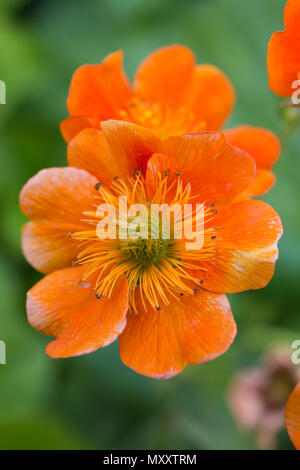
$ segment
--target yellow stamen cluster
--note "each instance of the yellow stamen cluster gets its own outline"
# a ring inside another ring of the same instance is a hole
[[[152,103],[146,103],[134,97],[128,104],[126,108],[119,111],[120,118],[123,120],[130,121],[150,129],[158,135],[165,138],[172,135],[181,135],[187,133],[206,131],[206,123],[203,121],[198,122],[196,119],[194,114],[185,106],[174,106],[172,102],[165,105],[156,102]]]
[[[115,208],[116,239],[99,239],[97,233],[97,225],[103,216],[99,216],[98,211],[85,212],[84,215],[91,226],[90,230],[74,233],[70,236],[79,242],[80,253],[76,261],[76,265],[85,265],[85,279],[95,278],[95,292],[97,297],[110,296],[118,280],[125,274],[129,285],[130,305],[135,311],[135,296],[138,290],[145,307],[148,302],[154,309],[160,309],[161,304],[168,304],[170,296],[177,297],[184,294],[193,294],[195,286],[201,284],[201,276],[196,278],[189,273],[188,269],[199,270],[203,269],[198,262],[211,260],[214,256],[216,241],[216,228],[211,226],[215,215],[212,207],[207,207],[202,214],[206,227],[203,234],[203,246],[198,250],[186,250],[186,242],[184,238],[179,239],[175,238],[174,225],[175,212],[170,223],[170,235],[166,240],[162,235],[161,218],[158,219],[158,225],[153,227],[150,211],[152,205],[166,203],[170,206],[177,205],[181,207],[193,201],[189,184],[184,186],[180,175],[172,184],[168,184],[168,175],[158,174],[155,194],[149,199],[144,178],[140,172],[135,172],[134,176],[126,181],[116,178],[109,189],[101,185],[96,185],[96,201],[98,206],[104,203]],[[149,217],[147,222],[148,238],[139,237],[122,239],[120,235],[124,222],[124,214],[119,212],[119,196],[126,197],[128,207],[134,204],[142,204],[149,209]],[[195,210],[190,216],[192,223],[196,223],[198,215]]]

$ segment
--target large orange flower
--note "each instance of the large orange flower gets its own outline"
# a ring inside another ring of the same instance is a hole
[[[296,80],[300,79],[300,0],[289,0],[286,5],[284,13],[284,17],[285,31],[275,32],[272,36],[269,44],[268,53],[268,61],[269,87],[277,95],[290,98],[295,89],[292,85]]]
[[[139,67],[131,86],[122,68],[122,52],[116,52],[110,55],[99,65],[84,65],[75,72],[71,83],[67,105],[70,117],[61,123],[61,132],[68,143],[81,129],[89,127],[101,129],[101,121],[116,119],[135,123],[151,130],[161,138],[195,132],[221,129],[233,109],[235,96],[233,87],[228,78],[217,68],[211,65],[196,65],[194,55],[187,47],[176,45],[159,49],[146,58]],[[248,194],[257,195],[265,193],[274,184],[275,178],[270,169],[280,154],[280,145],[276,136],[268,130],[249,126],[240,126],[229,131],[227,135],[229,142],[250,153],[257,163],[257,176],[252,187],[248,189]]]
[[[22,244],[25,257],[38,270],[48,275],[29,291],[27,302],[28,319],[35,329],[57,338],[47,346],[47,353],[53,357],[67,357],[87,353],[112,342],[119,336],[120,355],[125,364],[140,373],[154,378],[167,378],[177,374],[188,364],[195,364],[210,360],[225,352],[235,338],[236,326],[225,294],[264,287],[272,277],[277,256],[277,242],[282,232],[281,222],[275,211],[265,203],[238,197],[250,186],[255,174],[255,161],[246,153],[227,143],[223,133],[210,132],[173,137],[160,141],[151,131],[131,123],[110,120],[102,123],[102,131],[95,129],[84,129],[69,143],[68,158],[70,167],[46,169],[40,172],[27,183],[21,193],[20,202],[23,213],[31,219],[24,227]],[[118,196],[127,196],[128,203],[159,204],[165,202],[183,205],[190,202],[204,204],[203,246],[196,250],[187,250],[185,240],[175,238],[173,231],[166,239],[160,236],[156,239],[138,238],[122,239],[119,233],[116,239],[99,240],[96,228],[101,217],[96,209],[103,201],[117,207]]]
[[[286,423],[287,429],[291,439],[297,450],[300,450],[300,382],[299,382],[289,399],[286,409]]]

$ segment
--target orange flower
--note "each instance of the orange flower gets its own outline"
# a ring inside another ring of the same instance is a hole
[[[122,68],[122,52],[116,52],[110,55],[99,65],[84,65],[75,72],[71,83],[67,105],[70,117],[61,123],[61,131],[67,143],[81,130],[88,127],[100,129],[102,120],[114,119],[132,122],[149,129],[161,138],[210,130],[219,130],[227,119],[233,108],[235,96],[233,87],[228,78],[217,68],[211,65],[196,65],[194,55],[187,47],[176,45],[159,49],[146,58],[139,67],[131,87]],[[280,154],[280,145],[276,135],[265,129],[247,126],[243,126],[230,130],[227,135],[229,142],[250,153],[257,163],[257,179],[248,191],[248,195],[259,195],[264,193],[275,183],[275,178],[270,169]]]
[[[297,450],[300,450],[300,381],[292,393],[288,401],[286,409],[286,423],[287,429],[291,439]]]
[[[271,280],[278,252],[276,244],[282,232],[280,219],[274,210],[264,202],[238,198],[250,185],[255,173],[255,164],[250,156],[237,148],[228,144],[221,133],[210,132],[171,138],[161,141],[149,130],[128,122],[102,121],[102,131],[95,129],[84,129],[69,143],[68,154],[69,167],[43,170],[31,179],[22,190],[20,198],[21,210],[32,220],[24,226],[22,245],[25,257],[38,270],[48,275],[29,291],[27,302],[28,320],[35,329],[57,338],[47,346],[47,353],[53,357],[67,357],[87,353],[112,342],[119,336],[120,355],[125,364],[141,374],[157,378],[167,378],[178,374],[188,364],[196,364],[210,360],[225,352],[235,338],[236,326],[225,293],[261,288]],[[149,204],[176,203],[181,207],[188,202],[204,204],[203,246],[196,250],[186,250],[185,240],[176,239],[172,231],[168,238],[148,239],[140,238],[99,240],[96,229],[100,217],[96,209],[103,202],[116,206],[119,196],[127,196],[128,204],[139,203]]]
[[[272,36],[269,44],[267,61],[268,65],[269,83],[270,89],[277,95],[290,98],[292,94],[295,90],[292,86],[293,82],[300,78],[300,4],[299,0],[289,0],[286,5],[284,13],[284,17],[285,31],[275,32]]]

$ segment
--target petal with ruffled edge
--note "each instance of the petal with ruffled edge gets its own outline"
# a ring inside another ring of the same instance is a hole
[[[286,409],[286,426],[290,437],[297,450],[300,450],[300,381],[297,386],[292,393],[288,401]]]
[[[275,32],[271,37],[268,48],[267,64],[269,79],[269,88],[277,95],[289,98],[291,97],[295,90],[293,83],[300,78],[300,36],[299,32],[300,26],[300,21],[293,26],[298,29],[298,36],[295,36],[294,28],[291,32],[288,28],[285,32]]]
[[[282,224],[279,216],[269,205],[261,201],[251,200],[246,200],[228,205],[220,209],[212,223],[217,226],[216,252],[212,261],[198,264],[204,269],[192,271],[193,275],[204,280],[202,285],[211,291],[231,293],[244,291],[250,289],[258,289],[266,286],[272,277],[278,255],[277,243],[282,234]]]
[[[182,97],[186,94],[187,88],[192,78],[195,62],[195,57],[189,48],[178,45],[174,45],[158,49],[147,57],[140,65],[135,75],[133,89],[136,96],[141,100],[152,103],[159,102],[160,104],[169,106],[171,104],[175,106],[182,102]]]
[[[271,131],[267,129],[245,125],[243,125],[224,131],[227,142],[241,149],[251,155],[254,159],[256,164],[257,172],[256,176],[253,182],[247,190],[247,196],[254,196],[263,194],[270,189],[275,182],[275,178],[273,174],[270,170],[272,166],[277,160],[280,154],[281,148],[280,142],[277,136]]]
[[[43,222],[28,222],[23,226],[22,233],[22,250],[25,258],[35,269],[45,274],[70,266],[77,259],[78,251],[78,243],[68,238],[69,229],[71,228],[68,224]]]
[[[109,185],[115,177],[126,179],[132,176],[133,171],[145,171],[148,160],[158,147],[160,140],[149,130],[140,126],[126,122],[109,120],[101,124],[102,128],[102,132],[95,129],[86,129],[81,131],[70,143],[68,147],[68,161],[69,165],[86,170],[97,177],[99,181]]]
[[[133,312],[128,313],[126,328],[119,338],[119,345],[121,360],[128,366],[140,374],[159,379],[175,376],[183,370],[186,364],[197,364],[211,360],[224,353],[232,343],[236,334],[236,326],[231,312],[229,303],[225,295],[210,293],[202,289],[198,294],[182,297],[178,299],[171,299],[168,306],[162,307],[160,311],[154,311],[150,306],[146,311],[140,298],[136,299],[137,313]]]
[[[67,104],[68,110],[71,116],[97,117],[102,120],[115,119],[119,118],[119,112],[131,98],[132,94],[129,83],[122,67],[123,55],[123,51],[118,51],[107,56],[100,65],[86,65],[79,67],[72,77]]]
[[[235,94],[233,86],[230,81],[222,71],[213,65],[203,64],[195,67],[192,80],[186,100],[186,105],[193,113],[195,122],[204,122],[206,130],[217,130],[221,128],[231,113],[235,102]]]
[[[168,174],[170,184],[180,176],[184,184],[190,184],[193,196],[197,196],[197,202],[216,203],[224,203],[233,199],[247,188],[252,181],[255,173],[255,164],[252,157],[235,147],[228,144],[223,134],[215,132],[208,132],[178,137],[172,137],[161,143],[158,149],[158,153],[149,160],[146,178],[149,195],[154,194],[157,183],[157,173]]]
[[[26,260],[39,271],[46,273],[72,265],[77,253],[76,242],[67,237],[69,233],[84,230],[90,226],[83,221],[84,217],[83,212],[95,209],[96,205],[95,195],[97,194],[94,187],[97,182],[96,178],[85,171],[74,168],[49,168],[41,171],[27,182],[20,193],[20,206],[23,213],[33,221],[24,226],[22,237],[22,247]]]
[[[241,195],[236,198],[236,200],[240,200],[258,196],[262,195],[269,191],[274,185],[276,181],[276,178],[272,171],[268,170],[261,170],[257,169],[256,175],[253,181],[250,185]]]
[[[63,137],[68,144],[80,131],[84,129],[89,128],[101,129],[101,120],[98,118],[78,116],[71,116],[60,123],[60,129]]]
[[[262,169],[270,169],[279,157],[281,149],[280,141],[276,135],[272,131],[263,128],[245,125],[243,125],[224,131],[227,142],[241,149],[251,155],[255,160],[257,168]]]
[[[88,353],[112,343],[123,330],[126,324],[126,314],[128,307],[128,284],[125,276],[120,279],[116,285],[110,298],[96,298],[93,283],[82,280],[84,276],[84,267],[70,268],[57,271],[47,276],[39,282],[28,292],[26,306],[29,323],[38,331],[50,336],[58,338],[49,344],[46,350],[48,355],[55,358],[75,356]]]

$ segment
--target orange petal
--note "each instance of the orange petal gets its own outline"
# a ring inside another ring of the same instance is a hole
[[[224,73],[215,66],[204,64],[195,67],[193,79],[187,99],[189,106],[195,117],[195,121],[202,121],[206,123],[206,129],[211,130],[217,130],[221,128],[231,113],[235,102],[235,94],[234,89],[231,83]]]
[[[203,286],[211,291],[228,293],[239,292],[250,289],[257,289],[266,286],[272,277],[278,255],[277,243],[282,234],[282,228],[281,221],[277,213],[267,204],[261,201],[251,200],[245,200],[225,206],[220,209],[213,223],[218,227],[217,234],[217,242],[215,255],[212,261],[200,264],[204,271],[193,271],[194,275],[204,279]]]
[[[246,191],[244,191],[243,196],[247,198],[262,195],[264,194],[272,188],[276,181],[276,178],[272,172],[268,170],[258,170],[254,179],[250,186],[248,187]]]
[[[75,242],[68,238],[68,233],[86,229],[86,223],[82,222],[83,212],[92,209],[95,202],[94,197],[96,193],[94,187],[97,182],[96,178],[84,171],[73,168],[52,168],[41,171],[27,182],[20,193],[20,204],[22,212],[29,218],[34,221],[24,226],[22,238],[22,246],[25,258],[38,270],[45,273],[71,265],[75,257]]]
[[[280,142],[277,136],[272,131],[262,128],[243,125],[232,129],[224,131],[224,135],[229,143],[237,147],[250,154],[256,162],[257,172],[255,179],[246,192],[247,197],[255,196],[263,194],[271,188],[275,182],[275,177],[269,170],[279,157],[281,148]]]
[[[268,56],[267,61],[269,80],[269,88],[277,95],[291,98],[291,97],[295,90],[291,84],[299,78],[300,66],[300,33],[297,38],[293,33],[289,33],[288,30],[285,32],[277,32],[272,35],[268,48]],[[300,30],[300,22],[298,22],[296,27]]]
[[[132,312],[128,313],[126,328],[119,338],[119,345],[121,358],[124,363],[139,373],[154,378],[169,378],[181,372],[187,363],[192,364],[197,364],[211,360],[222,354],[229,348],[236,334],[236,326],[231,312],[229,303],[225,295],[210,293],[202,289],[198,294],[191,296],[186,296],[179,299],[171,299],[170,304],[159,311],[154,311],[151,307],[146,311],[140,298],[136,298],[137,313]]]
[[[109,120],[101,124],[103,132],[95,129],[86,129],[80,132],[70,143],[68,147],[68,161],[69,165],[79,168],[83,168],[96,176],[102,182],[106,184],[110,184],[113,178],[117,176],[125,179],[132,175],[133,170],[145,170],[148,159],[157,148],[160,141],[150,130],[134,124],[126,122]]]
[[[224,134],[228,143],[232,144],[250,154],[254,159],[256,163],[257,169],[264,169],[269,170],[279,157],[281,149],[280,141],[276,135],[269,130],[263,128],[243,125],[224,131]]]
[[[288,401],[286,409],[286,426],[290,437],[297,450],[300,450],[300,381],[292,393]]]
[[[269,86],[277,95],[281,96],[290,97],[295,90],[292,85],[294,81],[300,78],[300,5],[299,0],[289,0],[285,6],[284,17],[285,31],[274,33],[270,41],[268,51],[268,60]]]
[[[27,261],[37,270],[46,274],[72,265],[72,262],[76,259],[78,252],[77,243],[67,237],[69,227],[66,223],[63,230],[63,223],[30,222],[24,225],[22,232],[22,251]]]
[[[27,294],[27,313],[30,324],[39,331],[48,335],[57,337],[57,339],[49,344],[46,349],[49,356],[57,358],[75,356],[88,353],[113,342],[124,329],[126,322],[126,314],[128,306],[128,285],[125,276],[119,282],[112,294],[111,298],[96,298],[92,283],[83,281],[84,273],[84,267],[62,269],[47,276],[35,285]]]
[[[288,0],[288,1],[285,7],[284,14],[284,23],[286,28],[289,32],[290,33],[294,33],[299,39],[300,35],[299,27],[300,25],[300,5],[299,0]]]
[[[147,184],[150,194],[153,194],[156,183],[157,173],[168,172],[170,181],[177,180],[179,173],[185,184],[191,183],[192,193],[198,196],[198,200],[207,204],[216,203],[224,203],[234,198],[248,187],[253,179],[255,172],[255,166],[254,161],[249,155],[227,143],[222,133],[210,132],[168,138],[158,148],[159,154],[152,157],[149,161],[147,175]]]
[[[22,211],[28,218],[33,219],[61,220],[76,224],[78,224],[78,215],[87,209],[94,201],[95,192],[94,187],[98,180],[86,171],[75,168],[66,167],[64,168],[51,168],[42,170],[29,180],[22,189],[20,195],[20,206]]]
[[[63,137],[68,144],[81,130],[87,128],[93,128],[100,129],[101,123],[100,119],[98,118],[83,117],[77,116],[73,116],[66,119],[60,123],[60,129]]]
[[[119,110],[124,107],[131,97],[132,93],[126,76],[123,70],[122,65],[123,55],[122,51],[118,51],[107,56],[100,65],[86,65],[77,69],[72,78],[67,104],[68,110],[71,116],[86,116],[97,117],[102,120],[105,120],[119,117]]]
[[[182,97],[186,92],[190,81],[192,77],[195,61],[193,53],[186,47],[178,45],[174,45],[159,49],[148,56],[140,65],[136,73],[134,81],[134,91],[136,96],[140,99],[150,102],[157,102],[167,105],[171,103],[176,106],[182,101]]]

